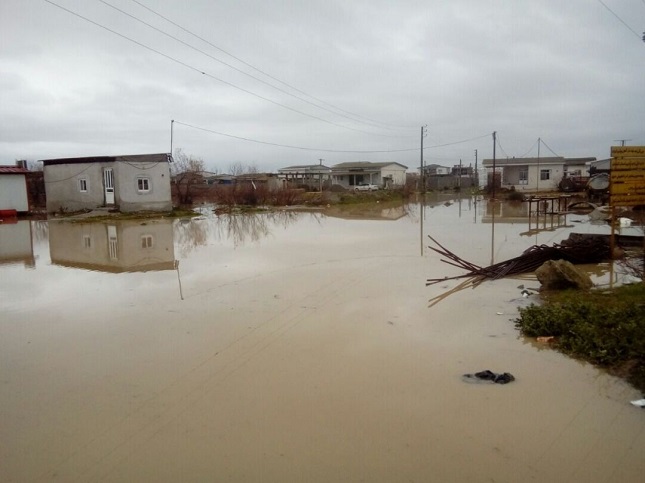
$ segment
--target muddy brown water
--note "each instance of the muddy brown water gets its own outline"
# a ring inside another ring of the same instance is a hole
[[[459,274],[426,247],[428,233],[469,261],[482,265],[516,256],[533,244],[560,242],[570,232],[609,232],[580,214],[531,227],[522,206],[446,197],[424,204],[345,209],[331,208],[320,213],[285,212],[231,217],[206,214],[198,220],[97,223],[29,222],[0,226],[0,481],[157,481],[385,481],[552,481],[608,482],[641,481],[645,472],[645,411],[628,404],[642,395],[622,380],[521,337],[512,325],[518,307],[531,301],[522,297],[517,286],[538,287],[532,276],[484,283],[477,288],[456,291],[429,308],[428,301],[458,286],[454,281],[426,287],[425,279]],[[485,369],[514,374],[516,381],[505,386],[463,383],[462,374]],[[588,268],[597,283],[620,282],[621,274],[610,265]]]

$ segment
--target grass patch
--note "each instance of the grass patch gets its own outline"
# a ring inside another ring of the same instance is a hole
[[[338,204],[344,205],[380,202],[397,201],[404,199],[404,193],[400,190],[378,190],[380,191],[364,192],[349,192],[341,194],[338,200]]]
[[[515,320],[515,325],[528,337],[554,336],[553,346],[562,352],[608,369],[613,373],[625,378],[637,388],[645,393],[645,284],[639,283],[601,292],[588,292],[568,291],[552,295],[545,299],[545,304],[541,306],[532,305],[528,307],[519,309],[520,317]]]

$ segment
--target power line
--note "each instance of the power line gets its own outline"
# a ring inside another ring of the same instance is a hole
[[[304,147],[300,146],[282,144],[259,140],[225,133],[189,124],[174,120],[174,123],[194,129],[222,136],[249,142],[260,144],[308,151],[312,151],[336,153],[355,153],[359,154],[394,153],[418,151],[418,148],[412,148],[392,150],[338,150],[319,148]],[[483,138],[488,136],[488,134],[485,135],[463,140],[430,146],[424,147],[424,150],[429,149],[448,146],[465,143]]]
[[[288,110],[320,121],[329,124],[346,129],[370,135],[386,136],[365,131],[340,124],[296,109],[278,102],[219,78],[202,70],[142,43],[79,14],[50,0],[43,0],[46,2],[75,16],[140,46],[165,58],[201,74],[246,93]]]
[[[369,118],[343,109],[305,92],[288,83],[277,78],[258,68],[198,35],[149,7],[137,0],[130,0],[176,27],[202,41],[221,52],[227,55],[241,63],[266,76],[296,91],[321,103],[337,110],[366,120],[377,124],[404,129],[412,129],[412,126],[399,126],[378,121]]]
[[[557,157],[563,157],[553,151],[543,139],[540,139],[541,143],[554,155]]]
[[[639,40],[641,40],[641,35],[634,30],[619,16],[609,7],[601,0],[597,1],[602,5],[615,17],[629,30],[636,35]]]
[[[294,94],[288,91],[244,71],[194,46],[135,16],[111,4],[104,0],[98,0],[98,1],[128,17],[180,43],[185,46],[190,48],[208,57],[213,60],[230,68],[236,71],[283,93],[315,107],[358,123],[365,124],[371,127],[380,128],[372,123],[369,124],[364,121],[359,120],[312,102],[300,96]],[[394,136],[383,134],[378,135],[389,137],[413,137],[411,136]]]
[[[499,140],[499,138],[498,136],[496,141],[497,145],[507,158],[509,158],[508,154],[506,153],[501,144]]]
[[[539,141],[539,140],[540,139],[536,140],[529,150],[523,154],[523,155],[519,157],[522,158],[526,157],[526,155],[530,153],[534,148]]]

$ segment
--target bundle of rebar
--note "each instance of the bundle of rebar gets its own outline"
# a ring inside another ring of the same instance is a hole
[[[488,279],[498,279],[510,276],[534,271],[548,260],[565,260],[575,264],[596,263],[608,258],[610,250],[608,245],[603,239],[593,238],[578,240],[574,243],[568,240],[560,244],[553,244],[553,246],[541,245],[535,245],[524,251],[520,256],[485,267],[481,267],[463,259],[444,247],[435,239],[427,235],[439,248],[429,246],[430,249],[445,257],[442,262],[464,269],[468,272],[461,275],[450,277],[427,279],[426,286],[446,281],[468,277],[474,277],[479,280]]]

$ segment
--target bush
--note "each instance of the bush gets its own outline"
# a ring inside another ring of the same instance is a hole
[[[563,352],[602,366],[619,371],[626,367],[630,368],[625,375],[637,387],[645,391],[645,302],[645,289],[643,284],[618,288],[609,295],[593,294],[592,298],[579,292],[573,292],[565,296],[562,301],[548,302],[542,306],[532,305],[526,308],[519,308],[520,318],[515,320],[515,324],[523,334],[530,337],[543,336],[555,336],[554,346]]]

